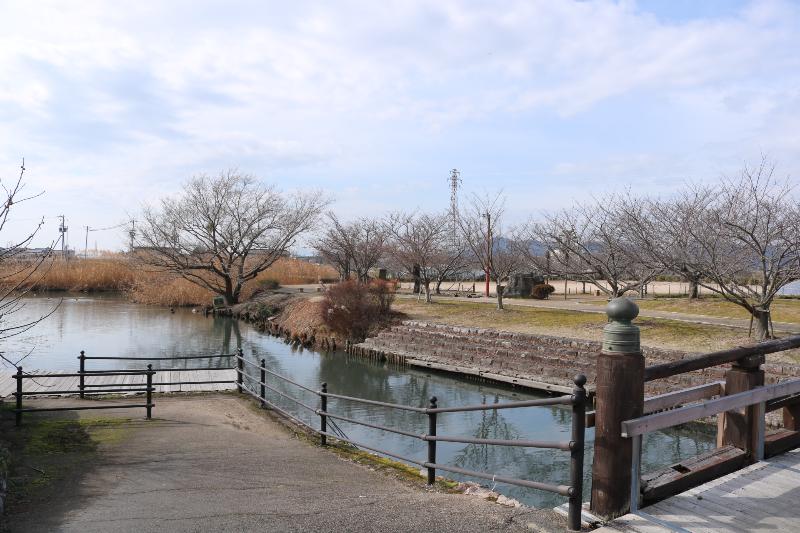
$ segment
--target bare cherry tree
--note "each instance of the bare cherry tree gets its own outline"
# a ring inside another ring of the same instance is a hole
[[[262,184],[256,177],[229,170],[213,176],[201,175],[189,179],[178,196],[163,199],[158,207],[148,207],[144,209],[140,240],[144,246],[137,255],[139,260],[155,269],[173,273],[225,297],[228,304],[238,303],[243,286],[287,253],[298,237],[312,228],[329,202],[319,193],[282,194],[275,187]]]
[[[53,244],[40,250],[33,256],[28,255],[28,248],[44,226],[44,219],[23,235],[10,239],[11,243],[4,248],[0,248],[0,341],[25,333],[57,310],[58,304],[46,313],[36,317],[17,319],[18,314],[25,306],[25,297],[36,284],[47,272],[53,260],[52,252]],[[2,191],[0,210],[0,236],[7,236],[7,227],[13,210],[18,206],[43,194],[42,192],[28,194],[25,188],[25,164],[23,159],[17,178],[9,180],[0,180]],[[0,350],[0,357],[6,363],[18,366],[31,352],[24,354],[10,354]]]
[[[381,221],[367,217],[362,217],[348,223],[343,223],[332,213],[328,213],[326,228],[317,239],[313,240],[312,245],[321,257],[336,267],[342,279],[348,279],[351,271],[354,271],[359,281],[366,282],[369,277],[369,271],[379,264],[385,253],[388,234],[385,226]]]
[[[531,237],[545,243],[549,250],[549,269],[558,275],[587,280],[611,298],[615,298],[629,291],[641,291],[643,286],[659,273],[659,267],[650,261],[634,239],[627,224],[627,215],[623,196],[610,196],[588,203],[576,203],[574,207],[546,216],[544,222],[531,225]]]
[[[327,213],[327,220],[326,229],[311,242],[311,246],[324,261],[335,267],[339,274],[340,280],[344,281],[350,279],[351,270],[353,261],[350,238],[348,230],[338,219],[333,213]]]
[[[631,237],[647,262],[656,265],[665,272],[678,276],[687,282],[689,301],[698,298],[699,288],[703,273],[697,266],[706,262],[706,248],[693,236],[703,233],[703,229],[697,225],[704,223],[704,215],[715,195],[715,189],[707,186],[689,185],[668,199],[650,198],[632,199],[623,206],[625,213],[625,222]]]
[[[500,311],[504,309],[503,299],[505,288],[504,283],[508,282],[511,275],[519,271],[525,265],[525,256],[520,253],[520,247],[510,234],[506,237],[499,233],[499,238],[494,240],[493,245],[491,268],[491,276],[496,285],[497,299],[497,307]]]
[[[469,251],[471,259],[475,266],[484,272],[486,279],[485,296],[489,298],[489,280],[491,276],[494,242],[497,237],[497,229],[500,225],[502,216],[504,212],[504,198],[500,192],[493,197],[473,195],[458,217],[459,232]]]
[[[775,165],[763,157],[757,167],[744,166],[738,178],[723,178],[722,183],[711,191],[710,200],[705,208],[692,211],[686,225],[690,239],[702,250],[692,256],[686,267],[700,273],[699,284],[719,294],[725,299],[746,309],[754,320],[756,337],[762,339],[770,337],[770,306],[781,288],[793,281],[800,279],[800,210],[797,197],[789,180],[775,178]]]
[[[448,214],[407,213],[398,212],[389,215],[385,221],[385,226],[390,237],[388,252],[394,262],[402,266],[404,271],[412,275],[417,274],[427,303],[432,302],[431,286],[442,271],[448,269],[447,265],[454,263],[455,259],[450,255],[450,232]]]

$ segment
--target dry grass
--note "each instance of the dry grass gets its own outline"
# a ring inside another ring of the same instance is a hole
[[[63,261],[59,259],[43,265],[24,283],[22,288],[45,291],[125,291],[136,302],[159,305],[178,306],[206,305],[210,303],[214,295],[211,291],[172,274],[150,271],[130,260],[124,254],[99,259]],[[332,267],[314,264],[296,259],[282,258],[245,287],[241,300],[249,298],[259,287],[260,283],[271,279],[283,285],[316,283],[321,279],[336,278],[336,271]],[[19,263],[8,263],[0,266],[0,275],[6,285],[15,284],[29,273]]]
[[[259,274],[256,281],[267,280],[274,280],[283,285],[311,284],[317,283],[321,280],[333,280],[338,279],[337,271],[332,267],[328,265],[318,265],[306,261],[290,258],[280,258],[270,268]]]
[[[750,315],[746,310],[739,306],[716,297],[710,297],[692,301],[684,298],[665,298],[649,300],[637,300],[637,305],[642,309],[691,314],[724,318],[749,319]],[[773,320],[777,322],[800,323],[800,299],[776,299],[771,306]],[[599,305],[604,305],[608,302],[604,301],[591,301],[584,302]]]
[[[125,258],[110,258],[108,259],[77,260],[65,261],[58,259],[43,264],[25,280],[23,279],[31,273],[31,268],[23,264],[14,262],[5,264],[0,269],[0,274],[5,285],[15,285],[22,280],[22,289],[61,291],[89,291],[126,290],[133,283],[135,275],[134,270]]]
[[[523,306],[506,305],[507,310],[499,311],[491,304],[472,302],[458,302],[442,300],[429,304],[409,299],[397,299],[394,304],[394,309],[405,313],[411,318],[455,325],[490,328],[523,333],[551,335],[601,341],[603,328],[608,320],[601,314]],[[642,344],[646,346],[695,352],[707,352],[733,347],[752,342],[743,330],[718,326],[691,323],[665,319],[639,318],[635,322],[641,329]],[[782,359],[793,363],[800,361],[796,354],[786,353]],[[771,361],[781,360],[781,356],[770,356]]]

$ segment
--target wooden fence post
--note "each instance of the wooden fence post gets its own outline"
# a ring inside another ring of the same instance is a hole
[[[639,315],[638,305],[626,298],[617,298],[608,303],[606,312],[611,322],[604,327],[602,351],[597,358],[595,424],[595,445],[591,498],[591,510],[600,517],[608,519],[624,515],[630,509],[631,473],[633,446],[632,439],[621,437],[621,422],[641,416],[643,411],[644,395],[644,359],[641,352],[639,328],[630,322]]]
[[[748,452],[752,461],[758,460],[763,448],[763,433],[761,429],[764,423],[764,414],[760,405],[753,405],[746,408],[729,411],[718,417],[718,429],[717,442],[718,446],[731,445]],[[764,355],[752,355],[735,362],[726,373],[725,395],[729,395],[748,391],[764,385],[764,372],[760,365],[764,362]]]

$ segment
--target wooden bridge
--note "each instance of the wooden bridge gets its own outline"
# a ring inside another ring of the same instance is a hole
[[[780,456],[757,462],[743,469],[714,480],[652,505],[636,514],[628,514],[597,530],[597,533],[624,532],[657,533],[673,531],[709,532],[751,532],[755,531],[788,532],[800,530],[800,448]]]

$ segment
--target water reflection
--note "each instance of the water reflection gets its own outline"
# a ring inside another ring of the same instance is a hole
[[[437,396],[440,407],[530,399],[544,396],[466,381],[443,375],[355,358],[339,353],[326,355],[307,350],[296,349],[245,324],[225,318],[207,318],[179,308],[173,315],[166,309],[131,304],[116,296],[67,298],[53,318],[30,332],[36,335],[15,339],[3,350],[28,351],[33,344],[37,348],[26,363],[27,368],[74,370],[77,366],[77,355],[82,348],[90,355],[137,356],[178,356],[232,353],[240,346],[248,360],[258,363],[263,357],[270,369],[315,390],[326,381],[331,392],[392,403],[424,407],[431,396]],[[438,434],[503,439],[570,440],[571,409],[563,406],[439,414]],[[437,461],[469,469],[553,483],[568,483],[569,453],[563,451],[440,442],[437,448]],[[651,470],[713,448],[714,428],[695,425],[665,433],[650,433],[644,440],[643,471]],[[427,432],[427,417],[423,414],[332,399],[328,409],[343,416],[423,434]],[[338,425],[349,437],[420,460],[426,458],[426,442],[339,421]],[[565,501],[556,495],[497,483],[496,490],[536,507],[555,506]],[[225,367],[235,364],[229,357],[194,360],[156,361],[155,368]],[[317,396],[271,376],[266,383],[313,406],[319,405]],[[315,427],[319,424],[317,415],[273,394],[275,403]],[[588,429],[585,476],[585,499],[589,496],[593,431]],[[49,304],[47,298],[30,298],[26,312],[35,313]],[[247,385],[257,392],[258,371],[248,366]],[[95,361],[92,368],[101,368],[101,361]]]

